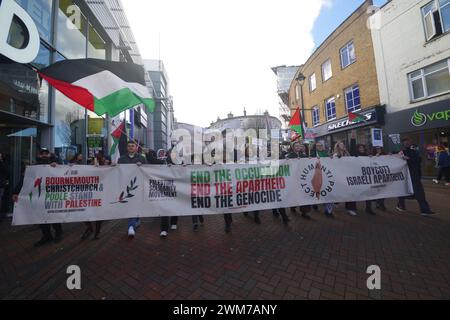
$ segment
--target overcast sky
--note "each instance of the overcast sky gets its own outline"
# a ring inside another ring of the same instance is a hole
[[[170,91],[174,99],[175,115],[178,121],[203,126],[207,126],[218,117],[224,118],[230,111],[237,115],[242,115],[244,106],[249,114],[267,110],[273,115],[279,116],[279,104],[277,95],[276,78],[270,68],[279,65],[298,65],[305,61],[315,47],[312,31],[315,22],[321,11],[332,6],[332,0],[145,0],[121,0],[126,12],[141,53],[144,59],[156,59],[160,58],[164,61],[170,80]]]

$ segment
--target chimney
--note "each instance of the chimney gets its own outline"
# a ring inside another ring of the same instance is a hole
[[[228,119],[232,119],[234,116],[231,112],[228,114]]]

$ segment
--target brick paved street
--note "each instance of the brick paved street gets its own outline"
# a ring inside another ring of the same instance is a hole
[[[292,224],[288,229],[269,212],[262,214],[262,225],[258,226],[250,219],[238,214],[235,218],[232,234],[225,235],[223,217],[206,217],[206,223],[197,234],[193,232],[190,218],[182,218],[177,231],[171,232],[168,239],[159,239],[159,219],[145,219],[138,231],[137,238],[131,241],[126,238],[126,221],[114,221],[106,224],[100,241],[89,240],[81,243],[79,238],[84,229],[81,224],[66,225],[64,242],[34,250],[33,244],[41,234],[36,227],[11,228],[9,220],[0,223],[0,298],[5,299],[394,299],[450,299],[450,189],[427,184],[427,194],[433,210],[441,214],[435,218],[419,217],[417,202],[407,202],[410,212],[402,214],[394,212],[394,200],[387,201],[389,212],[371,216],[363,213],[361,204],[358,218],[345,215],[342,204],[337,211],[335,219],[328,219],[321,213],[314,213],[312,221],[305,221],[297,214],[290,213]],[[370,265],[380,265],[382,272],[382,291],[370,294],[366,287],[366,268]],[[82,272],[82,291],[69,291],[66,287],[66,268],[70,265],[80,265]]]

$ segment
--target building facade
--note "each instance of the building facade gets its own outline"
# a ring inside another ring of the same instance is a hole
[[[423,170],[426,175],[435,175],[435,157],[434,152],[437,145],[449,146],[450,130],[450,0],[424,0],[420,1],[392,0],[384,5],[376,15],[372,17],[374,27],[372,31],[378,74],[381,101],[387,107],[386,130],[388,134],[407,136],[411,137],[418,146],[423,158]]]
[[[144,65],[153,85],[154,95],[156,103],[156,107],[152,117],[152,124],[153,126],[151,132],[154,135],[151,137],[152,143],[152,148],[156,150],[162,149],[167,150],[171,148],[170,137],[174,127],[174,118],[173,99],[170,95],[169,86],[169,80],[163,61],[159,60],[145,60]]]
[[[315,51],[299,69],[289,89],[289,105],[292,114],[299,107],[303,106],[304,118],[308,128],[313,128],[318,140],[323,140],[331,149],[337,141],[350,142],[351,130],[356,130],[358,143],[370,145],[371,141],[371,128],[381,128],[384,124],[384,107],[380,102],[375,60],[371,34],[367,21],[372,13],[372,0],[366,1],[333,32]],[[349,122],[349,112],[356,113],[365,117],[365,121],[357,123]]]
[[[29,64],[16,63],[5,57],[0,56],[0,152],[7,158],[12,189],[20,179],[22,168],[33,163],[38,149],[44,147],[56,153],[62,163],[67,163],[75,153],[81,152],[86,156],[93,156],[96,152],[101,150],[107,153],[109,132],[107,121],[79,106],[51,87],[44,81],[39,78],[34,68],[39,69],[65,59],[92,58],[131,62],[143,64],[134,38],[119,0],[90,1],[76,0],[14,0],[33,20],[39,32],[40,40],[40,50],[35,60]],[[20,22],[14,20],[8,35],[10,45],[20,47],[24,42],[25,32]],[[138,107],[136,113],[140,114],[138,124],[133,125],[135,114],[127,112],[128,125],[138,138],[145,125],[145,111],[139,111]],[[2,0],[0,11],[5,3],[12,0]],[[0,30],[1,33],[9,30]]]
[[[249,129],[261,130],[265,129],[270,130],[280,130],[282,127],[282,123],[279,119],[275,117],[270,115],[267,111],[262,115],[247,115],[245,111],[243,116],[235,116],[231,113],[227,115],[227,118],[223,119],[218,118],[217,121],[211,123],[209,130],[218,130],[223,132],[229,129],[231,130],[236,129],[248,130]]]

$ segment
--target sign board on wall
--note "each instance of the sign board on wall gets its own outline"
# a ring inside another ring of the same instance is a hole
[[[28,13],[19,5],[13,0],[2,0],[0,4],[0,54],[10,59],[19,63],[30,63],[36,58],[39,52],[40,44],[40,38],[38,30],[35,23]],[[19,33],[16,30],[17,36],[23,36],[23,42],[19,43],[14,43],[14,46],[10,41],[10,31],[14,29],[20,29]],[[13,25],[16,28],[12,28]]]
[[[384,147],[383,138],[383,133],[382,129],[377,128],[373,128],[371,129],[372,145],[374,147]]]

